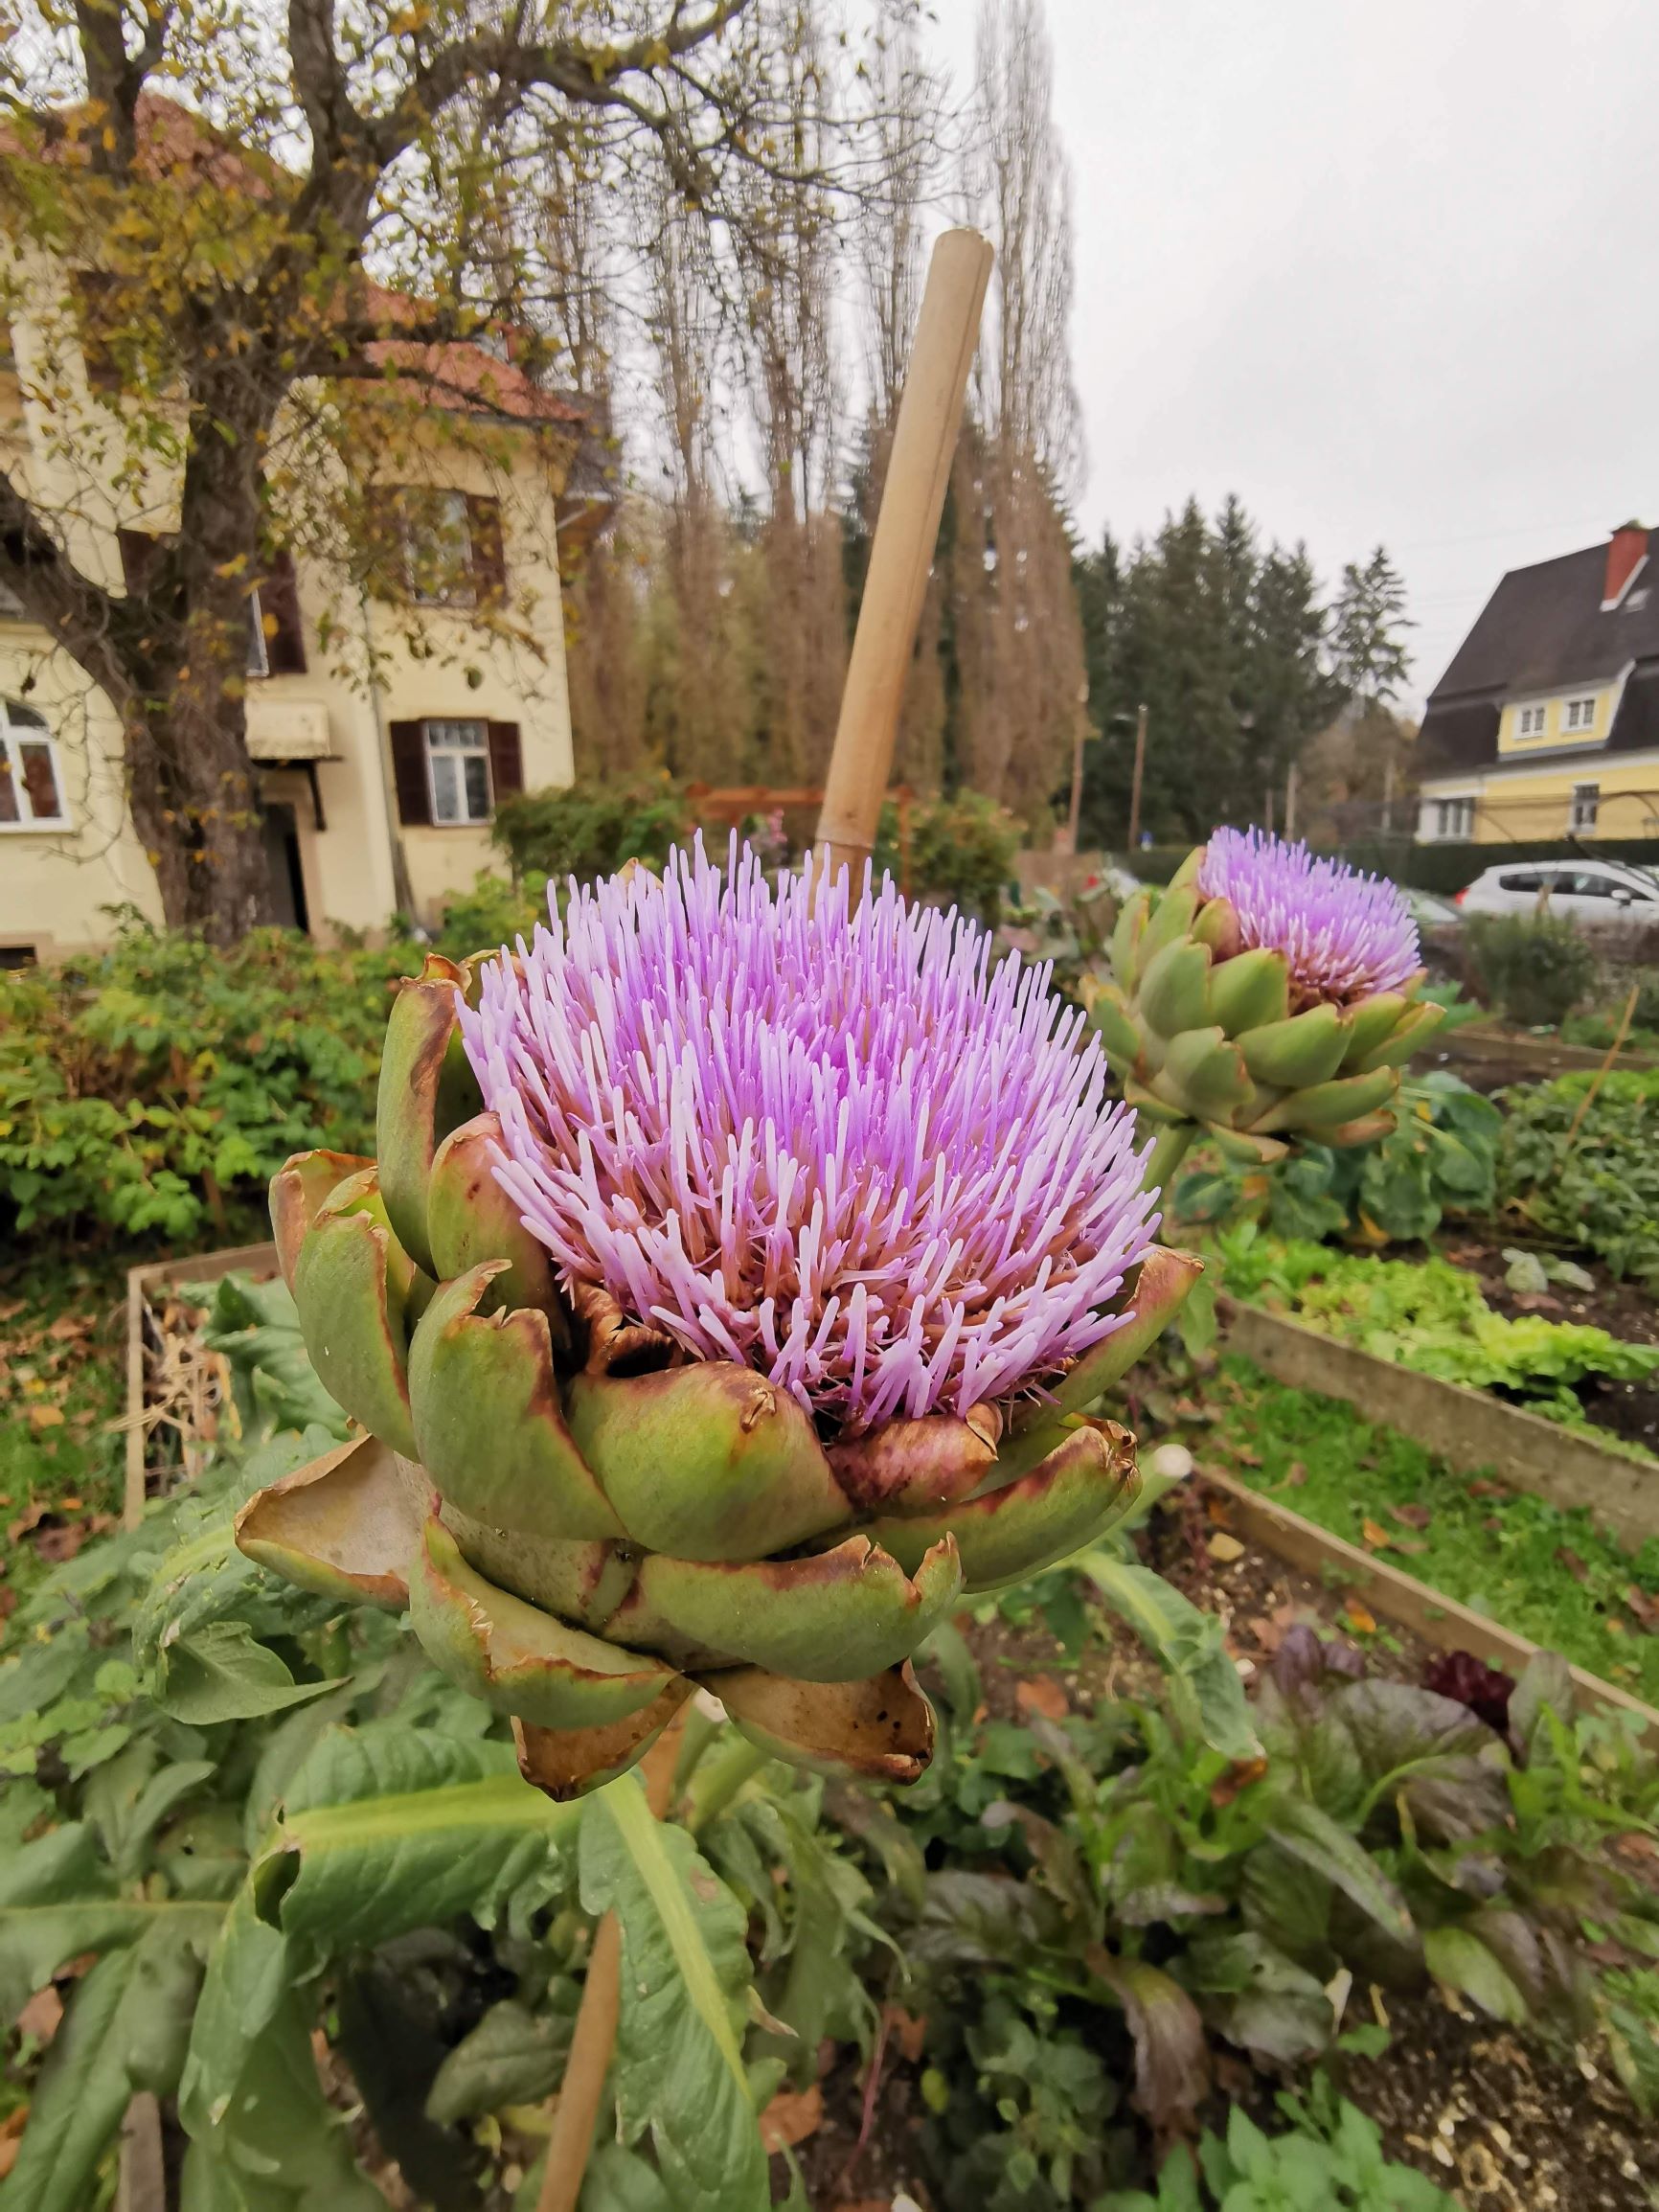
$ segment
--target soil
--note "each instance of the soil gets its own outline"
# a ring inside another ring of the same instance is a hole
[[[1393,2043],[1377,2061],[1348,2061],[1342,2087],[1376,2121],[1392,2156],[1419,2167],[1476,2212],[1651,2212],[1659,2183],[1659,2144],[1642,2128],[1618,2085],[1581,2054],[1554,2051],[1429,1992],[1417,1998],[1386,2000]]]

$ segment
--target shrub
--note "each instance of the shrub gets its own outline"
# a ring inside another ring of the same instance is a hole
[[[1537,915],[1473,915],[1466,924],[1468,951],[1482,995],[1511,1020],[1528,1026],[1557,1026],[1589,992],[1596,976],[1596,957],[1588,942],[1568,919],[1545,913]]]
[[[488,870],[478,872],[471,890],[456,895],[447,902],[434,942],[436,948],[456,959],[514,942],[520,935],[529,937],[537,923],[547,921],[547,877],[538,869],[527,869],[516,884]]]
[[[1004,896],[1013,875],[1014,856],[1023,841],[1023,829],[1016,817],[980,793],[966,791],[918,809],[911,816],[907,876],[910,894],[919,901],[943,907],[953,905],[994,928],[1001,920]],[[897,807],[889,803],[883,807],[875,854],[875,873],[900,876],[902,855]]]
[[[228,953],[193,935],[128,927],[108,951],[59,969],[0,976],[0,1233],[76,1225],[188,1240],[211,1218],[223,1228],[225,1197],[239,1185],[254,1197],[291,1152],[318,1146],[363,1152],[372,1140],[375,1080],[390,981],[420,965],[416,946],[326,951],[296,932],[256,930]]]
[[[571,875],[584,882],[611,874],[633,857],[660,870],[671,846],[689,839],[694,823],[681,787],[664,776],[539,790],[511,796],[497,809],[491,835],[510,859],[515,882],[536,870],[558,884]]]

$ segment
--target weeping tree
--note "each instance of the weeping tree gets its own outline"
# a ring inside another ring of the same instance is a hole
[[[0,476],[0,582],[108,700],[120,721],[126,805],[154,867],[166,918],[227,942],[265,916],[268,891],[244,715],[251,609],[280,594],[292,551],[341,532],[374,538],[359,491],[365,459],[409,433],[490,442],[557,377],[567,280],[547,198],[574,148],[590,174],[663,181],[679,207],[707,217],[727,206],[737,175],[767,161],[772,130],[767,13],[753,0],[635,0],[504,11],[476,0],[426,0],[395,15],[347,0],[290,0],[284,18],[248,0],[1,0],[0,309],[32,345],[17,365],[32,402],[32,454]],[[124,575],[109,551],[128,516],[165,513]]]

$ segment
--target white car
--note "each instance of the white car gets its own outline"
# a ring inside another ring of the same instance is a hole
[[[1533,913],[1540,910],[1540,898],[1548,886],[1543,912],[1567,917],[1587,927],[1623,922],[1659,922],[1659,875],[1618,861],[1566,860],[1513,862],[1489,868],[1456,897],[1455,903],[1466,916],[1478,913]]]

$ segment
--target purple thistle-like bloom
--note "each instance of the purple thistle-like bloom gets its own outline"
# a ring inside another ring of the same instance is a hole
[[[571,1286],[598,1285],[696,1358],[736,1359],[761,1370],[840,1433],[1039,1387],[1121,1324],[1105,1309],[1152,1242],[1155,1197],[1143,1193],[1132,1113],[1110,1103],[1102,1049],[1050,988],[1049,970],[1011,956],[993,967],[989,935],[975,924],[906,903],[889,880],[849,919],[847,878],[820,891],[806,875],[773,884],[734,837],[728,869],[675,852],[661,881],[643,872],[570,891],[564,916],[486,972],[478,1011],[463,1015],[466,1049],[507,1147],[497,1176]]]
[[[1403,987],[1420,968],[1419,930],[1398,890],[1391,883],[1254,829],[1245,832],[1223,827],[1210,835],[1196,886],[1205,897],[1226,897],[1237,913],[1244,950],[1261,946],[1284,952],[1287,958],[1293,1007],[1329,1000],[1342,1005]]]

